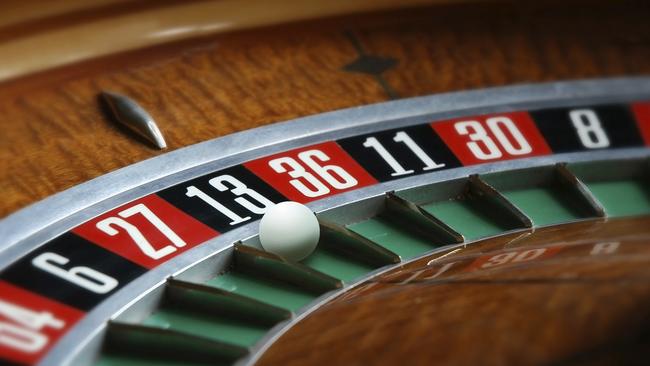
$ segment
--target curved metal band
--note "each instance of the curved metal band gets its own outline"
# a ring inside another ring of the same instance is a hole
[[[13,214],[0,222],[0,236],[5,240],[0,245],[0,269],[31,250],[95,216],[129,201],[201,175],[256,158],[310,144],[392,128],[396,128],[466,115],[605,102],[628,101],[634,98],[650,98],[650,78],[623,78],[515,86],[407,99],[328,113],[250,130],[187,147],[119,170],[62,192]],[[44,360],[42,364],[62,364],[83,347],[88,337],[99,333],[108,316],[117,314],[134,302],[134,294],[144,294],[161,284],[168,276],[178,273],[199,261],[229,247],[233,242],[256,234],[253,223],[229,232],[205,243],[155,268],[126,286],[94,309],[60,341]],[[378,195],[388,190],[400,189],[465,176],[470,173],[484,173],[524,167],[545,165],[560,161],[579,161],[646,156],[649,150],[642,148],[556,155],[453,169],[388,182],[314,202],[308,205],[318,212],[353,201]]]
[[[632,98],[650,98],[650,77],[577,81],[505,87],[413,98],[336,111],[262,127],[211,140],[174,151],[115,171],[64,191],[18,211],[0,221],[0,257],[12,256],[7,251],[20,243],[21,249],[34,246],[27,244],[28,238],[39,237],[40,241],[47,240],[117,205],[115,202],[126,202],[191,178],[261,156],[322,141],[384,129],[416,124],[434,120],[478,113],[485,113],[604,101],[628,100]],[[7,263],[0,260],[0,268]]]

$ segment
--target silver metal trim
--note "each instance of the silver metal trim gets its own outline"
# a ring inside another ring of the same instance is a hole
[[[650,77],[579,81],[505,87],[414,98],[337,111],[263,127],[204,142],[135,164],[79,185],[19,211],[0,221],[0,236],[5,240],[0,245],[0,269],[9,264],[26,253],[95,216],[129,201],[196,177],[256,158],[298,147],[360,134],[468,115],[584,104],[650,99]],[[150,292],[160,287],[168,276],[178,274],[209,256],[217,255],[230,247],[233,242],[254,236],[257,230],[255,222],[226,233],[197,247],[159,266],[127,285],[94,309],[60,340],[40,364],[47,365],[70,364],[87,344],[91,344],[100,335],[108,315],[115,317]],[[478,174],[554,164],[558,162],[576,162],[647,157],[650,153],[646,148],[636,148],[555,155],[445,170],[379,184],[310,203],[309,207],[316,212],[326,211],[353,202],[381,195],[386,191],[397,190]]]
[[[14,257],[7,250],[21,243],[20,247],[33,249],[34,245],[28,238],[38,236],[38,242],[43,242],[117,205],[113,202],[126,202],[194,177],[259,157],[305,145],[390,128],[395,128],[464,115],[541,108],[552,105],[556,106],[628,100],[635,98],[650,98],[650,77],[576,81],[504,87],[412,98],[341,110],[249,130],[197,144],[137,163],[83,183],[18,211],[0,221],[0,237],[4,239],[0,246],[0,257]],[[40,234],[47,227],[49,235]],[[60,230],[51,229],[54,223]],[[0,269],[6,263],[0,262]]]
[[[160,149],[165,149],[167,146],[164,138],[160,130],[155,121],[146,110],[133,100],[126,96],[111,92],[103,91],[101,96],[110,109],[114,117],[117,121],[156,145]]]
[[[168,277],[176,276],[183,277],[184,272],[203,262],[206,258],[218,256],[226,253],[236,241],[243,239],[245,241],[257,235],[257,221],[230,231],[199,246],[149,271],[121,289],[90,312],[61,339],[39,365],[76,365],[82,359],[89,359],[85,353],[86,347],[96,345],[104,330],[107,318],[134,321],[140,320],[148,310],[153,309],[158,302],[162,287]],[[313,211],[326,218],[330,218],[329,213],[350,203],[381,197],[388,191],[408,189],[430,184],[468,177],[472,174],[488,174],[520,169],[552,166],[559,162],[576,163],[599,161],[643,159],[650,157],[650,150],[645,148],[607,150],[554,155],[466,167],[431,173],[383,183],[357,190],[348,192],[307,204]],[[249,356],[237,363],[239,365],[252,365],[261,355],[269,347],[296,323],[332,298],[339,295],[378,274],[390,270],[393,266],[388,266],[369,273],[338,291],[326,293],[299,311],[294,318],[285,323],[279,323],[254,346]],[[400,265],[445,249],[466,245],[472,242],[467,242],[434,249],[414,259],[398,264]],[[135,313],[130,308],[136,304],[141,310]]]

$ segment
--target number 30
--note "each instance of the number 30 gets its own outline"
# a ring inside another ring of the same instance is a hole
[[[471,141],[467,143],[467,146],[476,158],[482,160],[490,160],[499,158],[503,156],[502,148],[507,153],[514,156],[527,154],[532,152],[532,148],[511,119],[503,116],[489,118],[485,121],[489,130],[496,139],[501,147],[501,150],[479,121],[474,120],[457,122],[454,127],[460,135],[469,135]],[[507,131],[518,146],[514,146],[504,132]]]

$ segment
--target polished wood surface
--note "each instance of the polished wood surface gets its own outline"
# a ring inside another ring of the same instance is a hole
[[[98,93],[105,90],[126,94],[139,102],[156,119],[171,150],[257,126],[327,111],[404,97],[507,84],[597,77],[647,74],[650,70],[650,42],[649,3],[631,1],[608,3],[585,2],[530,4],[450,4],[421,9],[351,16],[292,24],[205,37],[107,57],[0,83],[0,155],[0,189],[3,193],[0,216],[5,216],[18,209],[65,189],[116,169],[162,153],[109,121],[97,102]],[[392,60],[392,67],[377,75],[348,71],[344,68],[363,54]]]
[[[75,185],[136,162],[165,153],[111,121],[97,100],[103,90],[126,94],[141,104],[157,120],[171,150],[242,130],[332,110],[421,95],[510,84],[600,77],[650,74],[650,3],[639,1],[598,2],[576,1],[444,4],[422,8],[358,14],[313,20],[318,17],[381,8],[396,1],[331,1],[329,11],[312,7],[305,1],[284,1],[280,12],[269,11],[247,19],[248,8],[232,1],[135,1],[109,0],[48,2],[35,12],[20,10],[35,2],[9,1],[12,11],[0,13],[0,164],[1,217]],[[650,218],[608,221],[593,221],[511,234],[413,262],[359,286],[307,317],[277,341],[261,359],[260,364],[302,365],[307,364],[599,364],[630,363],[648,359],[649,264]],[[491,260],[542,248],[545,253],[531,261],[484,267]],[[372,57],[386,67],[376,73],[358,66]],[[168,21],[161,25],[141,21],[157,18]],[[349,8],[364,3],[375,7]],[[247,3],[265,6],[266,0]],[[594,252],[600,244],[610,245]]]
[[[438,2],[459,2],[455,0],[339,0],[317,1],[289,0],[162,0],[152,1],[96,0],[81,2],[74,0],[45,2],[32,0],[21,2],[20,7],[15,4],[0,5],[0,39],[5,39],[0,45],[0,54],[5,55],[0,61],[0,81],[57,66],[60,66],[96,57],[172,41],[242,29],[329,16],[420,5]]]
[[[650,217],[569,224],[494,238],[416,261],[379,276],[320,308],[295,325],[265,352],[258,365],[504,365],[599,365],[644,364],[650,355],[650,295]]]

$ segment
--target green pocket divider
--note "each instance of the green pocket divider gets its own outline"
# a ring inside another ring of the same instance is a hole
[[[244,296],[279,307],[294,311],[298,310],[316,298],[316,295],[311,294],[289,285],[278,282],[261,279],[248,274],[238,273],[233,271],[218,276],[206,282],[206,285],[214,287]]]
[[[213,340],[245,347],[249,347],[256,343],[269,329],[266,327],[254,324],[249,324],[239,320],[231,319],[219,316],[211,316],[201,313],[190,311],[186,311],[169,307],[159,309],[143,322],[144,325],[177,331]]]
[[[527,215],[528,215],[536,226],[542,226],[560,223],[578,219],[583,217],[577,209],[571,206],[572,198],[570,194],[560,188],[553,186],[545,186],[541,187],[537,187],[514,190],[500,191],[505,196],[516,206]]]
[[[228,363],[202,363],[182,361],[168,361],[149,358],[145,356],[107,355],[102,355],[100,359],[93,365],[98,366],[211,366],[228,365]]]
[[[650,213],[650,192],[642,180],[624,180],[602,181],[587,182],[586,184],[590,191],[603,206],[608,216],[618,217],[623,216],[630,216]]]
[[[304,259],[301,263],[316,270],[346,282],[348,282],[365,274],[374,270],[372,266],[356,261],[350,259],[322,248],[318,247],[308,258]]]
[[[116,323],[112,323],[106,333],[102,354],[95,364],[103,366],[123,365],[142,366],[175,366],[186,365],[190,366],[213,365],[229,365],[248,354],[248,348],[211,340],[160,328],[140,325]]]
[[[426,204],[421,206],[422,208],[465,236],[466,239],[471,240],[494,235],[510,229],[501,225],[490,217],[482,208],[479,203],[468,200],[447,200]]]
[[[433,244],[413,235],[407,231],[402,229],[380,217],[375,217],[365,221],[349,225],[347,228],[399,255],[401,258],[406,259],[420,255],[435,248]]]

